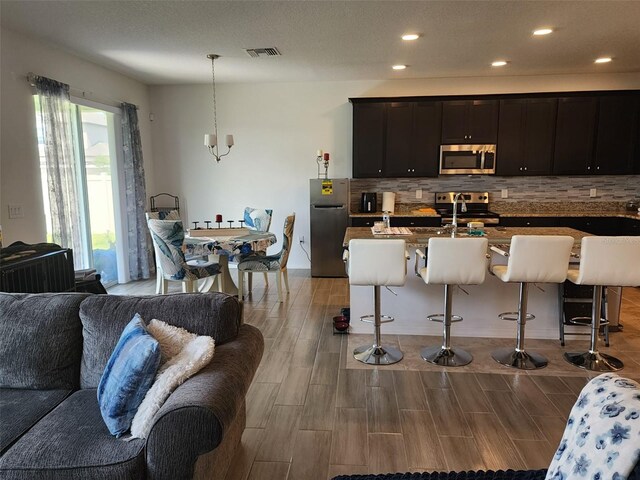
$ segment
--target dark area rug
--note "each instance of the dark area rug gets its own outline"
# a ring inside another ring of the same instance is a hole
[[[340,475],[333,478],[333,480],[544,480],[547,470],[544,469],[540,470],[514,471],[515,470],[451,472],[411,473],[374,474],[362,475]]]

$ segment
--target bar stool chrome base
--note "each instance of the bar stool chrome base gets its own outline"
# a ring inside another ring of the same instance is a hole
[[[386,347],[375,345],[366,345],[356,348],[353,352],[354,358],[362,363],[374,365],[387,365],[399,362],[403,357],[403,353],[399,350],[393,347]]]
[[[426,361],[433,364],[441,366],[449,366],[454,367],[468,365],[473,359],[471,354],[464,350],[456,348],[455,351],[450,348],[439,347],[426,347],[421,350],[421,357]]]
[[[589,351],[582,353],[565,353],[564,357],[566,361],[578,367],[591,371],[604,372],[619,371],[624,367],[623,362],[612,356],[598,352],[593,352]]]
[[[548,365],[548,359],[539,354],[516,350],[512,348],[502,348],[493,351],[491,355],[494,360],[503,365],[514,368],[526,370],[533,370],[543,368]]]

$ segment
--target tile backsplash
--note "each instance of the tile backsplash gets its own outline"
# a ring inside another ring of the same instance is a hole
[[[578,176],[555,176],[509,177],[487,176],[456,176],[429,178],[351,179],[351,212],[358,212],[361,192],[378,192],[378,211],[381,207],[382,192],[389,191],[396,193],[396,204],[408,204],[433,205],[434,192],[453,191],[488,191],[490,195],[490,202],[505,202],[509,203],[522,202],[618,202],[622,204],[631,199],[640,198],[640,175]],[[508,199],[501,198],[502,189],[508,189]],[[417,189],[422,189],[422,199],[415,198]],[[590,197],[590,189],[596,189],[596,198]]]

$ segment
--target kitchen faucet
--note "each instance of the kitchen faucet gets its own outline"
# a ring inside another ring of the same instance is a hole
[[[458,200],[461,199],[462,201],[461,212],[467,212],[467,207],[466,202],[462,193],[457,193],[454,198],[453,203],[453,212],[452,227],[451,238],[455,238],[457,231],[457,208]]]

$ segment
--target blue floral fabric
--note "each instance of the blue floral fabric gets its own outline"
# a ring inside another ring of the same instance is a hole
[[[607,373],[592,379],[583,389],[570,414],[564,434],[547,473],[546,480],[623,480],[627,478],[640,459],[640,384],[612,373]]]
[[[185,235],[183,225],[180,220],[157,220],[147,213],[147,222],[150,230],[159,267],[163,277],[169,280],[196,280],[219,274],[221,269],[219,263],[213,262],[191,262],[187,263],[183,250]]]
[[[269,209],[266,210],[262,209],[256,209],[248,207],[244,211],[244,215],[245,225],[248,229],[262,232],[266,232],[269,230],[272,216],[273,210]]]

